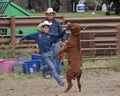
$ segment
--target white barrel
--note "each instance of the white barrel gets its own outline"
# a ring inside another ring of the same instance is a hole
[[[83,4],[77,4],[76,8],[77,6],[76,11],[79,12],[85,12],[85,5]]]
[[[102,7],[102,12],[107,12],[107,8],[106,4],[103,4]]]

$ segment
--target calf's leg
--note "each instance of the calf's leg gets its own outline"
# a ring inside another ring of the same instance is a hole
[[[69,77],[65,77],[67,78],[67,83],[68,85],[65,91],[64,92],[64,93],[68,92],[71,88],[73,86],[72,81]]]
[[[80,93],[81,90],[81,84],[80,84],[81,72],[77,77],[77,82],[79,90]]]

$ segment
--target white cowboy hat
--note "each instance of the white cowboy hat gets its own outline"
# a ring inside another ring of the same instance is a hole
[[[53,11],[53,8],[49,8],[44,12],[47,14],[51,13],[55,14],[57,12]]]
[[[43,22],[38,25],[38,29],[41,30],[41,29],[44,25],[48,25],[49,26],[53,24],[47,21],[45,21]]]

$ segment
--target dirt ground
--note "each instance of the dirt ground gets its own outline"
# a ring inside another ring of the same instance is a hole
[[[82,90],[83,91],[79,92],[78,91],[76,80],[73,81],[74,86],[72,88],[68,93],[63,93],[67,85],[66,83],[64,87],[58,86],[54,79],[43,79],[38,77],[38,78],[29,79],[21,80],[11,80],[13,79],[5,80],[0,80],[0,96],[120,96],[120,72],[110,72],[109,74],[97,76],[93,75],[82,75],[81,82],[82,86]]]

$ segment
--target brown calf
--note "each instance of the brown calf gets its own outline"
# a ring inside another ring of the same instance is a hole
[[[82,64],[81,50],[80,46],[81,48],[80,43],[80,30],[81,30],[84,28],[79,25],[80,24],[74,23],[70,23],[69,25],[68,23],[67,29],[70,30],[71,33],[69,38],[64,47],[65,48],[63,48],[57,53],[52,57],[55,58],[62,53],[65,52],[68,54],[68,64],[66,72],[66,78],[68,86],[67,87],[65,91],[63,92],[67,92],[73,85],[72,83],[72,79],[73,79],[77,78],[77,80],[79,91],[80,93],[81,89],[80,79],[82,72],[82,68],[81,70]]]

